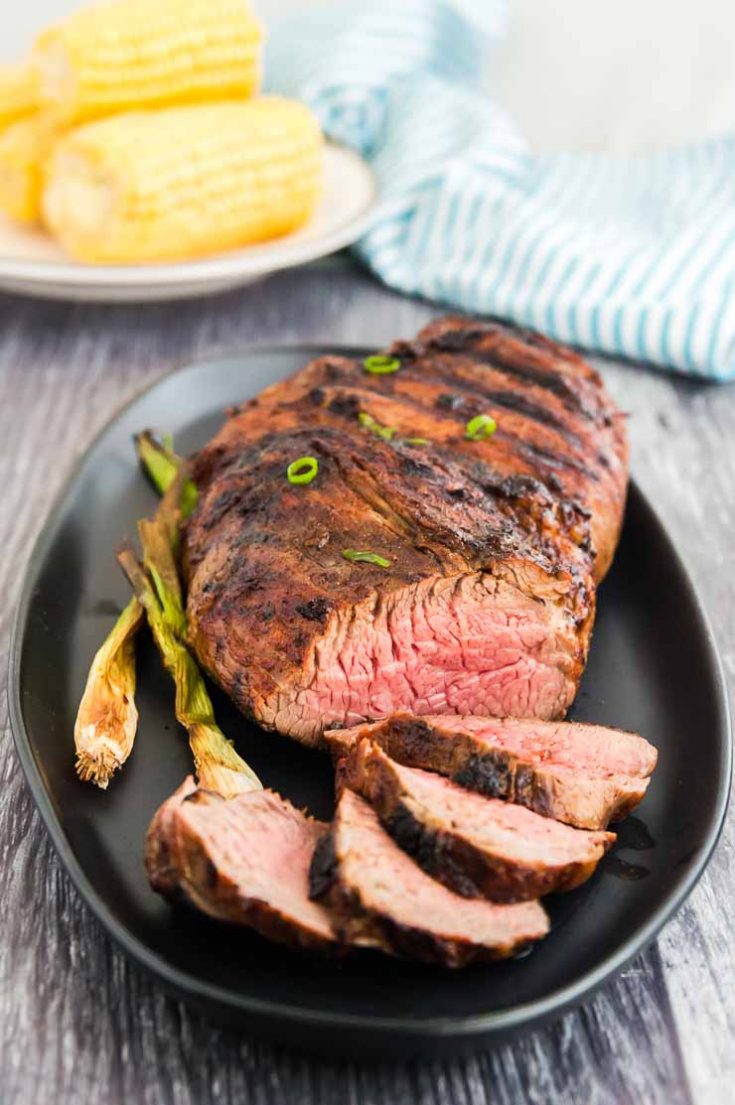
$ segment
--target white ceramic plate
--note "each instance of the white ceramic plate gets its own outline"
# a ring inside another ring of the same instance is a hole
[[[50,238],[39,232],[25,230],[0,217],[0,288],[43,297],[93,301],[147,301],[180,298],[210,293],[254,281],[279,270],[299,265],[331,253],[354,242],[364,230],[377,194],[373,173],[356,153],[328,143],[325,152],[325,185],[323,199],[314,217],[306,227],[281,239],[189,262],[137,265],[86,265],[69,260]]]

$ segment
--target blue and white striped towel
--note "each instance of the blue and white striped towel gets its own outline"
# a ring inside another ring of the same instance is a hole
[[[358,247],[359,254],[388,285],[471,311],[500,315],[586,348],[646,360],[722,381],[735,376],[735,136],[633,159],[594,154],[533,155],[519,130],[482,89],[481,74],[489,43],[503,35],[503,0],[391,0],[362,0],[317,10],[273,29],[266,62],[267,87],[304,99],[315,110],[327,134],[361,152],[370,162],[380,182],[381,200],[373,223]]]

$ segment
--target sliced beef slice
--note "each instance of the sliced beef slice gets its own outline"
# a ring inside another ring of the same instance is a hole
[[[375,742],[399,763],[441,773],[467,789],[523,805],[540,814],[582,829],[604,829],[609,822],[621,819],[642,800],[657,759],[656,749],[641,737],[619,730],[588,724],[474,717],[427,716],[419,718],[402,712],[370,725],[328,732],[325,737],[335,753],[342,754],[365,737]]]
[[[394,349],[401,369],[388,375],[370,375],[359,359],[322,357],[241,407],[193,462],[200,500],[184,536],[191,641],[202,664],[245,712],[264,726],[316,744],[324,727],[353,725],[397,711],[562,718],[575,693],[587,656],[596,589],[617,541],[625,496],[626,452],[623,422],[596,373],[577,356],[536,336],[491,323],[446,318]],[[311,484],[293,487],[286,478],[287,465],[300,456],[314,456],[320,468]],[[495,418],[499,429],[488,440],[469,440],[465,425],[484,412]],[[345,549],[375,553],[387,564],[345,559]]]
[[[547,934],[549,921],[539,902],[504,904],[460,897],[421,870],[384,830],[374,810],[350,789],[344,789],[340,797],[332,826],[317,848],[312,865],[311,880],[312,895],[329,906],[340,934],[348,941],[369,939],[395,955],[456,968],[472,961],[503,958]]]
[[[396,842],[428,873],[460,895],[502,901],[530,900],[555,891],[574,889],[589,878],[603,854],[616,839],[613,833],[577,829],[535,813],[522,806],[472,793],[440,775],[396,763],[376,744],[364,739],[339,764],[340,785],[349,787],[369,801]]]
[[[338,951],[339,945],[327,911],[308,897],[308,873],[316,844],[327,826],[304,815],[279,795],[267,790],[251,792],[228,799],[197,788],[191,778],[159,808],[147,832],[145,863],[151,887],[172,900],[184,899],[213,917],[252,928],[269,939],[296,947],[324,951]]]

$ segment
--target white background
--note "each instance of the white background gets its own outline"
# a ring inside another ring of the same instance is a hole
[[[497,54],[488,59],[488,81],[501,102],[512,111],[537,149],[589,149],[633,152],[735,130],[735,0],[511,0],[509,38]],[[0,0],[0,57],[9,58],[21,52],[38,27],[79,5],[75,0]],[[317,4],[324,0],[257,0],[256,6],[266,21],[290,9]],[[481,8],[484,0],[462,0],[467,5]]]

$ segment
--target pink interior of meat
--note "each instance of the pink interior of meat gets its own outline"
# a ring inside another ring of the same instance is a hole
[[[445,729],[470,732],[496,746],[503,747],[526,762],[554,764],[598,776],[630,775],[647,776],[652,771],[656,761],[656,750],[644,739],[634,734],[601,726],[573,723],[545,724],[537,721],[509,718],[502,721],[479,717],[451,718],[437,716],[428,720]]]
[[[340,799],[338,849],[343,879],[359,890],[362,901],[372,909],[389,915],[400,924],[488,946],[521,936],[531,938],[545,934],[548,924],[545,913],[537,901],[506,905],[459,897],[424,873],[386,834],[372,808],[351,791],[345,791]],[[345,853],[342,849],[342,840],[349,838],[350,843]]]
[[[213,798],[206,802],[183,802],[179,808],[181,821],[196,833],[206,854],[223,878],[229,878],[240,887],[244,896],[260,900],[318,933],[330,937],[332,931],[326,911],[319,905],[309,900],[308,875],[313,852],[324,826],[310,820],[279,796],[269,791],[257,791],[226,800]]]
[[[335,618],[315,647],[315,653],[306,670],[306,686],[274,695],[267,705],[265,720],[291,735],[306,735],[334,724],[351,725],[403,709],[416,714],[472,714],[550,717],[563,715],[575,691],[573,664],[577,641],[564,612],[553,603],[533,600],[509,583],[482,573],[437,579],[374,598]]]
[[[426,771],[396,765],[394,769],[404,785],[406,792],[443,825],[453,828],[491,850],[499,849],[507,858],[531,864],[541,862],[548,865],[587,861],[599,853],[600,846],[607,840],[608,834],[577,829],[540,815],[522,806],[482,796],[466,790],[442,777]]]

